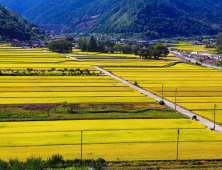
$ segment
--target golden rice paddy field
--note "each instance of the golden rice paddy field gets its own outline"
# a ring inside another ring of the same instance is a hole
[[[222,142],[222,135],[217,132],[213,132],[204,128],[206,127],[198,122],[185,119],[175,120],[170,119],[166,120],[161,119],[157,120],[142,119],[135,119],[133,120],[79,120],[75,121],[25,122],[7,122],[1,123],[0,136],[1,134],[0,155],[0,159],[7,160],[11,158],[17,158],[20,160],[24,160],[32,155],[39,156],[46,159],[53,154],[61,153],[65,159],[74,159],[80,157],[80,147],[81,131],[83,131],[83,159],[94,159],[101,157],[108,161],[115,161],[118,155],[118,161],[141,160],[175,160],[176,154],[177,129],[180,128],[179,159],[181,160],[194,159],[221,159],[220,151]]]
[[[68,69],[66,70],[75,69],[73,70],[79,69],[84,70],[88,69],[91,73],[98,73],[100,72],[93,67],[92,68],[92,63],[88,62],[89,63],[83,62],[78,62],[77,60],[70,58],[68,58],[64,55],[47,51],[45,51],[38,49],[6,49],[1,49],[0,47],[0,70],[5,73],[18,72],[22,72],[27,71],[27,68],[32,69],[31,73],[39,73],[43,70],[47,73],[69,73],[69,71],[63,71],[61,70]],[[55,68],[55,70],[51,71],[52,68]]]
[[[99,64],[105,66],[134,66],[138,67],[139,66],[164,66],[168,65],[173,62],[180,60],[181,59],[176,58],[173,54],[169,54],[168,58],[163,58],[167,61],[161,60],[147,60],[139,59],[139,56],[122,54],[113,54],[110,57],[109,54],[94,53],[92,54],[90,53],[86,54],[77,50],[77,55],[75,49],[74,53],[68,54],[70,57],[74,57],[82,60],[84,62],[80,62],[72,58],[68,58],[64,55],[47,51],[47,50],[36,49],[8,48],[0,49],[0,68],[4,73],[17,72],[23,72],[27,70],[27,68],[32,69],[31,73],[39,73],[43,70],[45,70],[45,73],[56,73],[61,72],[57,70],[71,69],[75,69],[74,70],[78,68],[82,70],[88,69],[91,73],[99,73],[99,71],[92,67]],[[56,69],[55,71],[51,71],[52,67]],[[63,71],[64,73],[68,73],[68,71]],[[132,59],[136,57],[138,59]]]
[[[98,63],[104,67],[122,66],[126,67],[127,66],[141,66],[139,67],[148,66],[164,66],[168,65],[173,61],[167,61],[159,60],[161,61],[156,60],[152,60],[136,59],[85,59],[82,61],[87,62],[92,62],[95,64],[93,65],[98,65]]]
[[[205,45],[196,45],[188,44],[190,45],[184,44],[180,44],[181,46],[174,47],[177,49],[187,51],[196,51],[203,52],[212,53],[216,53],[218,52],[214,49],[216,48],[205,48]]]
[[[195,113],[212,120],[214,119],[213,114],[214,104],[217,104],[216,117],[216,122],[222,124],[222,90],[221,86],[222,80],[222,72],[218,70],[214,69],[208,68],[192,65],[183,64],[181,63],[169,68],[143,68],[145,69],[137,68],[130,68],[132,69],[124,68],[109,68],[108,70],[114,74],[123,78],[133,83],[137,81],[140,86],[160,96],[162,95],[162,84],[164,87],[164,97],[169,100],[173,102],[175,101],[175,91],[177,87],[177,104],[194,112]]]
[[[47,77],[39,76],[32,77],[28,76],[18,76],[14,77],[2,76],[0,78],[1,82],[0,87],[0,104],[14,104],[37,103],[61,103],[65,101],[69,103],[104,103],[140,102],[156,102],[155,100],[144,95],[136,91],[124,84],[110,77],[98,76],[66,76],[61,77],[59,76],[55,77],[51,76]]]
[[[31,122],[1,122],[0,127],[0,159],[8,160],[11,158],[17,158],[22,161],[31,156],[41,157],[46,159],[53,154],[60,153],[66,159],[71,159],[80,158],[80,147],[81,131],[83,131],[83,159],[95,159],[101,157],[108,161],[116,161],[116,155],[119,161],[142,160],[175,160],[176,156],[176,151],[177,129],[180,129],[179,160],[198,159],[221,159],[222,139],[222,135],[217,132],[205,129],[206,127],[198,122],[185,119],[138,119],[128,120],[121,119],[119,120],[94,120]],[[140,93],[120,82],[110,77],[102,76],[18,76],[14,77],[2,76],[0,79],[0,104],[56,103],[68,102],[69,103],[101,103],[156,102],[155,100]],[[159,95],[161,94],[162,84],[164,84],[164,97],[173,101],[173,94],[176,87],[178,90],[178,104],[191,110],[211,120],[212,112],[211,104],[218,103],[218,113],[222,108],[221,102],[222,88],[220,86],[222,79],[222,75],[220,71],[213,69],[208,69],[191,65],[182,64],[178,64],[169,68],[138,68],[116,67],[105,68],[114,74],[123,78],[133,83],[137,81],[140,86],[153,92]],[[71,55],[76,58],[83,55],[83,62],[78,62],[59,54],[38,50],[30,50],[6,48],[0,51],[0,69],[24,70],[28,68],[39,70],[55,68],[60,69],[66,68],[71,69],[82,68],[94,71],[93,65],[114,66],[164,66],[175,61],[151,60],[134,59],[134,55],[113,54],[112,59],[107,60],[110,54],[88,53],[88,56],[82,53],[77,50]],[[218,122],[222,121],[222,115],[218,114]],[[167,58],[176,59],[172,54]],[[129,58],[130,59],[117,58],[120,56]]]
[[[46,76],[48,77],[40,76],[20,76],[12,77],[2,76],[0,78],[1,82],[0,87],[0,104],[13,104],[36,103],[58,103],[66,101],[70,103],[86,103],[109,102],[115,103],[118,102],[156,102],[156,101],[129,88],[125,84],[121,83],[110,77],[90,76],[68,76],[60,77]],[[69,73],[69,71],[65,71],[62,69],[88,69],[90,72],[99,73],[93,66],[99,64],[115,66],[128,66],[126,65],[135,66],[162,66],[170,64],[170,61],[156,60],[131,59],[129,58],[135,55],[127,55],[129,59],[116,58],[114,59],[86,59],[81,62],[74,59],[67,58],[66,56],[56,53],[35,49],[22,49],[20,48],[16,49],[4,48],[0,50],[0,68],[4,74],[5,73],[28,71],[26,68],[33,69],[33,73],[40,72],[45,69],[45,73],[55,67],[56,71],[50,71],[50,73],[59,72]],[[78,57],[81,56],[93,57],[97,56],[104,57],[110,57],[99,53],[85,55],[83,52],[81,55],[77,54],[70,54],[70,56]],[[113,54],[114,57],[121,57],[126,56],[121,54]],[[74,53],[81,53],[77,50],[74,50]],[[171,53],[169,57],[174,57]]]
[[[202,45],[190,45],[186,46],[183,46],[175,47],[180,50],[191,51],[207,51],[203,48],[206,46]]]
[[[170,53],[167,57],[160,58],[160,60],[148,60],[140,59],[140,57],[138,55],[136,56],[132,54],[110,54],[100,53],[92,55],[93,54],[85,55],[81,55],[82,53],[81,51],[81,54],[68,54],[69,56],[77,58],[85,62],[94,62],[94,65],[101,64],[99,65],[106,66],[164,66],[176,61],[180,61],[183,59],[177,58],[174,54]]]

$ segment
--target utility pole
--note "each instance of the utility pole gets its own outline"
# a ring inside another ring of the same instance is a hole
[[[177,87],[175,90],[175,112],[176,110],[176,99],[177,91]]]
[[[178,130],[177,143],[177,151],[176,158],[176,162],[178,162],[178,150],[179,138],[179,128]]]
[[[213,128],[215,131],[215,117],[216,111],[215,113],[216,107],[216,103],[214,106],[214,128]]]
[[[163,100],[163,83],[162,85],[162,102]]]
[[[87,44],[87,56],[88,54],[88,42]]]
[[[64,53],[64,43],[66,42],[63,42],[63,55]]]
[[[82,161],[82,135],[83,131],[81,131],[81,163]]]

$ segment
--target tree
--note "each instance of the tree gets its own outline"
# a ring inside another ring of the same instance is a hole
[[[133,51],[132,50],[130,46],[126,45],[122,47],[122,52],[125,54],[132,54]]]
[[[71,74],[75,72],[75,70],[73,69],[69,69],[69,71]]]
[[[87,69],[84,70],[85,74],[89,75],[90,73],[91,72]]]
[[[95,36],[91,36],[90,41],[89,39],[88,43],[86,39],[82,39],[78,42],[80,43],[78,44],[82,52],[87,52],[85,51],[90,52],[103,52],[104,49],[103,44],[101,44],[97,45],[97,43],[94,37]]]
[[[78,44],[78,45],[82,52],[88,51],[87,50],[87,40],[85,39],[80,39],[80,40]]]
[[[114,45],[115,51],[117,51],[121,52],[122,50],[122,45],[121,45],[117,43]]]
[[[62,52],[67,53],[72,52],[72,42],[63,40],[59,40],[57,41],[51,41],[47,46],[49,49],[50,50],[54,52],[55,52],[64,53]]]
[[[135,44],[134,43],[131,47],[131,49],[132,49],[134,54],[137,55],[140,49],[139,45]]]
[[[100,53],[104,52],[104,48],[105,50],[104,45],[105,44],[101,43],[99,45],[98,43],[97,49],[98,47],[98,52],[102,52]]]
[[[168,48],[159,43],[160,44],[158,44],[154,46],[156,57],[154,58],[162,57],[166,57],[169,53],[169,52]]]
[[[149,55],[149,51],[146,49],[142,49],[140,52],[140,58],[142,58],[147,59]]]
[[[78,68],[74,70],[76,71],[74,72],[77,72],[78,75],[80,73],[80,69]]]
[[[94,36],[91,36],[90,40],[89,41],[89,51],[92,52],[98,52],[98,47],[95,39]]]
[[[222,33],[220,33],[217,38],[216,45],[217,46],[215,46],[218,53],[221,54],[222,52]]]

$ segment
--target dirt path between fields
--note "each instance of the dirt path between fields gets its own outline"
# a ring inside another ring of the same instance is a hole
[[[102,68],[97,66],[93,66],[97,69],[101,71],[108,76],[110,76],[123,83],[128,85],[128,86],[133,88],[142,93],[148,96],[153,98],[158,101],[162,100],[162,98],[152,93],[137,86],[136,86],[129,82],[119,77],[114,75]],[[214,127],[214,123],[213,122],[198,115],[197,118],[199,122],[207,126],[208,129],[212,129]],[[176,110],[182,114],[190,117],[190,119],[193,115],[197,115],[196,114],[188,110],[177,105],[176,106]],[[174,103],[169,101],[165,99],[164,100],[165,104],[169,107],[173,109],[175,109],[175,105]],[[215,129],[217,131],[221,133],[222,133],[222,126],[216,124]]]

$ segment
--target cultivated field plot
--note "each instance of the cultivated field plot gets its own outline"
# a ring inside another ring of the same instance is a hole
[[[2,141],[0,145],[0,149],[1,153],[0,158],[6,160],[17,157],[19,160],[23,160],[32,155],[44,157],[42,158],[45,159],[53,154],[60,153],[67,159],[72,159],[79,158],[80,156],[81,131],[83,131],[83,158],[88,159],[102,157],[108,161],[115,161],[117,156],[119,157],[119,161],[134,160],[174,160],[176,152],[177,128],[180,128],[179,159],[221,159],[221,154],[217,151],[221,149],[222,140],[222,136],[219,132],[214,132],[205,129],[205,126],[197,122],[185,119],[175,120],[170,119],[166,120],[160,119],[156,120],[144,119],[135,119],[133,120],[78,120],[74,121],[26,122],[9,122],[1,123],[1,127],[0,132]],[[205,147],[210,145],[212,147]]]
[[[42,74],[60,73],[70,73],[71,68],[72,69],[74,73],[80,72],[81,69],[84,72],[86,69],[88,73],[99,73],[99,71],[94,68],[91,63],[79,62],[78,61],[74,59],[68,58],[65,56],[60,54],[47,51],[32,49],[1,49],[0,47],[0,70],[5,74],[14,72],[21,73],[25,71],[27,72],[27,68],[32,70],[28,72],[30,73],[36,73],[40,74],[42,71]],[[80,69],[80,70],[76,70],[76,69]]]
[[[138,85],[143,88],[148,90],[160,96],[162,95],[162,85],[164,86],[164,90],[163,94],[165,98],[175,103],[175,91],[177,87],[177,104],[211,120],[214,120],[213,114],[214,104],[217,104],[216,117],[216,121],[221,124],[222,122],[222,118],[221,114],[222,110],[222,90],[221,86],[222,80],[222,72],[218,70],[214,69],[197,66],[193,65],[183,64],[176,64],[175,66],[168,68],[133,68],[129,69],[125,68],[109,68],[108,70],[114,74],[123,78],[133,83],[137,81]]]
[[[172,61],[157,60],[153,60],[135,59],[83,59],[84,62],[91,62],[96,63],[93,65],[97,65],[99,64],[103,66],[104,67],[116,67],[114,66],[120,67],[118,66],[124,67],[128,67],[126,66],[133,67],[139,67],[150,66],[157,67],[169,65]]]
[[[189,46],[184,46],[174,47],[177,49],[187,51],[206,51],[204,48],[206,47],[203,45],[187,45]]]
[[[0,87],[0,104],[16,104],[39,103],[60,103],[64,102],[73,103],[92,103],[109,102],[113,103],[120,102],[155,102],[155,100],[144,95],[136,91],[124,84],[110,77],[98,76],[71,76],[55,77],[51,76],[47,77],[37,76],[33,77],[27,76],[18,76],[14,77],[10,76],[1,76],[0,79],[1,82]]]
[[[81,59],[88,58],[107,58],[105,57],[114,58],[139,58],[139,56],[138,55],[130,54],[117,54],[119,53],[115,54],[104,53],[96,52],[85,52],[77,51],[73,51],[73,53],[70,53],[69,56],[73,56],[77,58],[83,58]]]
[[[40,49],[39,50],[33,49],[14,49],[16,48],[3,49],[5,48],[1,49],[0,47],[0,58],[66,58],[66,57],[60,54],[51,52],[49,51],[44,51]]]

